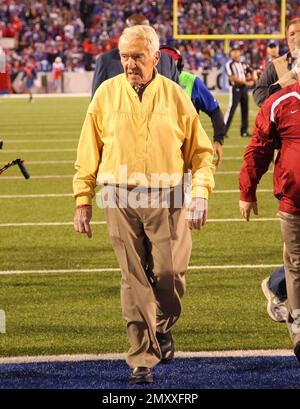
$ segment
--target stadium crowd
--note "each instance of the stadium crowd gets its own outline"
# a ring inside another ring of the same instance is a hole
[[[246,0],[229,0],[225,2],[222,0],[216,0],[193,2],[186,0],[178,0],[178,18],[179,22],[178,29],[179,34],[225,34],[229,33],[242,34],[272,34],[275,32],[280,32],[281,12],[281,0],[271,0],[267,1],[255,0],[250,1]]]
[[[52,71],[54,62],[57,57],[61,58],[65,71],[94,70],[97,55],[117,46],[118,39],[124,27],[124,22],[129,15],[136,13],[144,14],[160,36],[161,43],[179,48],[183,55],[186,70],[196,71],[200,68],[207,71],[224,63],[224,41],[173,40],[173,0],[138,0],[130,2],[126,0],[50,0],[33,1],[2,0],[0,4],[0,45],[2,36],[14,39],[15,48],[5,50],[12,80],[16,77],[17,73],[24,68],[29,61],[34,65],[37,71],[48,72]],[[186,0],[178,0],[178,33],[201,34],[222,33],[231,31],[235,33],[268,33],[280,32],[280,0],[230,0],[224,3],[220,0],[193,2]],[[249,41],[243,42],[243,56],[253,68],[258,68],[265,57],[267,41]],[[300,0],[287,0],[286,19],[300,14]],[[281,54],[286,51],[285,42],[281,42]]]

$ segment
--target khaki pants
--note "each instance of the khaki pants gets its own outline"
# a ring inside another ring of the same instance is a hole
[[[122,272],[121,287],[121,298],[122,312],[127,325],[127,333],[130,343],[126,361],[130,367],[154,367],[161,359],[160,349],[156,336],[156,331],[164,333],[169,331],[178,319],[181,313],[181,298],[185,291],[185,275],[190,257],[192,244],[191,235],[185,216],[185,210],[182,206],[177,208],[172,205],[172,199],[174,195],[174,188],[170,194],[171,208],[151,208],[150,204],[154,194],[161,205],[163,193],[163,189],[157,189],[151,196],[146,188],[139,196],[142,202],[148,205],[143,207],[135,207],[129,203],[122,203],[123,199],[130,194],[130,190],[123,188],[116,192],[117,206],[113,207],[109,206],[104,209],[112,244]],[[108,185],[102,191],[107,191]]]
[[[294,347],[300,340],[300,215],[295,215],[279,211],[278,214],[280,218],[281,230],[284,242],[284,250],[283,252],[288,302],[288,308],[289,312],[287,324]]]

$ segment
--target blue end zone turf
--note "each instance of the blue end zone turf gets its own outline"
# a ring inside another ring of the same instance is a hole
[[[133,388],[154,389],[275,389],[300,389],[300,367],[295,357],[289,357],[198,358],[177,359],[170,365],[159,365],[154,368],[154,381],[153,385],[129,386],[127,380],[130,372],[125,362],[120,360],[109,360],[70,362],[60,362],[17,364],[0,364],[0,389],[29,389],[121,389]]]

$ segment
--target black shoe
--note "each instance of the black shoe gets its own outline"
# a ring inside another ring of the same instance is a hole
[[[241,134],[241,137],[246,137],[247,138],[253,136],[247,132],[245,132]]]
[[[298,342],[295,347],[294,350],[295,355],[297,358],[300,365],[300,342]]]
[[[133,369],[129,379],[129,384],[148,383],[152,383],[153,381],[153,377],[151,368],[143,367],[137,367]]]
[[[172,336],[171,331],[170,331],[166,333],[162,333],[156,332],[156,336],[159,344],[162,356],[161,361],[162,364],[170,363],[174,358],[175,349],[174,342]]]

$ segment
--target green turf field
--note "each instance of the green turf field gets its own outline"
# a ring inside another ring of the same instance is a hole
[[[1,99],[0,101],[0,139],[4,139],[4,148],[0,153],[0,165],[18,157],[25,159],[32,178],[27,181],[21,178],[18,169],[11,168],[0,177],[0,271],[68,269],[69,273],[18,274],[0,275],[0,308],[6,312],[6,334],[0,334],[0,356],[9,356],[44,354],[124,352],[128,346],[120,310],[119,293],[120,272],[70,272],[73,270],[118,267],[104,225],[93,225],[93,240],[74,233],[72,225],[46,226],[23,226],[19,223],[72,222],[74,203],[71,196],[73,168],[78,138],[89,100],[88,98],[59,98],[37,99],[30,105],[26,99]],[[265,268],[233,268],[227,269],[212,269],[190,270],[187,274],[187,293],[183,301],[183,314],[174,331],[177,350],[206,350],[276,348],[287,348],[291,346],[285,325],[273,323],[266,314],[266,303],[260,289],[260,283],[271,271]],[[193,233],[193,249],[191,266],[278,264],[282,263],[282,243],[278,221],[242,222],[210,221],[202,232]],[[248,141],[239,137],[240,114],[238,110],[224,146],[224,162],[215,177],[217,191],[238,189],[237,177],[244,148]],[[238,192],[217,192],[210,198],[209,219],[240,218],[238,207]],[[258,193],[260,217],[276,218],[276,202],[270,192]],[[266,174],[259,189],[272,189],[272,174]],[[35,195],[39,194],[66,194],[60,197],[11,197],[10,195]],[[257,110],[250,96],[250,131]],[[211,137],[209,118],[203,113],[200,120]],[[95,206],[93,221],[103,220],[102,211]],[[227,97],[217,96],[225,113]]]

